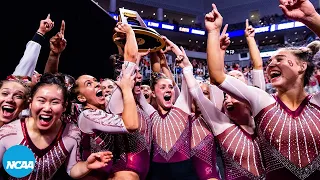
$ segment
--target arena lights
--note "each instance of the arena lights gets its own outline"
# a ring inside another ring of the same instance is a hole
[[[206,34],[205,30],[197,29],[190,28],[185,26],[179,26],[167,23],[163,23],[149,20],[144,20],[145,24],[149,27],[162,29],[174,31],[185,33],[190,33],[192,34],[204,36]],[[257,34],[258,33],[263,33],[284,30],[301,27],[305,27],[304,23],[298,22],[286,22],[288,23],[275,24],[268,26],[261,27],[257,28],[255,28]],[[235,30],[237,31],[226,32],[228,33],[230,38],[244,36],[244,30]],[[113,13],[109,13],[117,22],[118,18],[118,15]]]

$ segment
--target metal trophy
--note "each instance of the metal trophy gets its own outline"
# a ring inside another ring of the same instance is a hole
[[[153,29],[147,27],[142,19],[139,14],[135,11],[134,11],[121,8],[119,9],[120,13],[118,17],[118,21],[124,23],[129,24],[132,28],[135,33],[136,38],[138,46],[139,52],[143,52],[148,51],[149,48],[151,52],[155,52],[165,47],[165,41],[162,39],[160,34]],[[116,38],[120,36],[120,34],[116,33],[113,36],[113,38],[114,42],[119,46],[123,48],[125,45],[126,39],[122,38],[118,40]]]

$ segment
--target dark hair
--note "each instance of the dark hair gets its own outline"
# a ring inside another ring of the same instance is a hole
[[[64,98],[64,103],[68,101],[68,92],[66,87],[65,86],[65,80],[63,75],[57,74],[46,73],[42,75],[38,83],[32,88],[31,93],[31,98],[33,98],[35,94],[39,89],[40,88],[46,85],[55,85],[59,87],[62,90]]]
[[[63,77],[64,75],[65,84],[67,80],[68,82],[69,80],[69,82],[71,85],[72,87],[75,83],[75,78],[70,75],[66,74],[62,74]]]
[[[124,62],[124,57],[122,55],[118,54],[113,54],[115,55],[111,55],[109,59],[111,59],[109,60],[113,63],[114,73],[114,80],[116,80],[119,75],[120,77],[120,74],[122,70],[122,65]]]
[[[315,54],[319,51],[320,47],[320,41],[314,41],[305,47],[288,47],[283,49],[289,51],[298,58],[302,61],[306,62],[307,64],[307,66],[304,77],[304,86],[308,85],[309,83],[309,81],[314,71],[315,66],[314,59]]]
[[[164,73],[156,72],[152,72],[151,77],[151,89],[154,90],[154,88],[157,83],[160,79],[170,79],[163,74]]]

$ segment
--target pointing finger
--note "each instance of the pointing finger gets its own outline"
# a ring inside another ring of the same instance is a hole
[[[64,36],[65,28],[65,22],[63,19],[62,21],[60,29],[60,33],[63,35],[61,36]]]

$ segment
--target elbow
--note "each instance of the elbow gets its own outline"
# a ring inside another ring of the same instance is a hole
[[[125,57],[125,60],[128,61],[135,63],[138,61],[138,54],[136,53],[127,53]]]
[[[132,125],[127,125],[125,126],[128,132],[131,133],[137,131],[137,130],[139,127],[139,125],[137,124],[130,124]]]
[[[257,65],[255,65],[254,68],[256,70],[263,70],[263,65],[261,64]]]
[[[214,73],[210,73],[210,83],[215,85],[218,86],[225,80],[226,76],[227,75],[223,72],[216,72]]]

